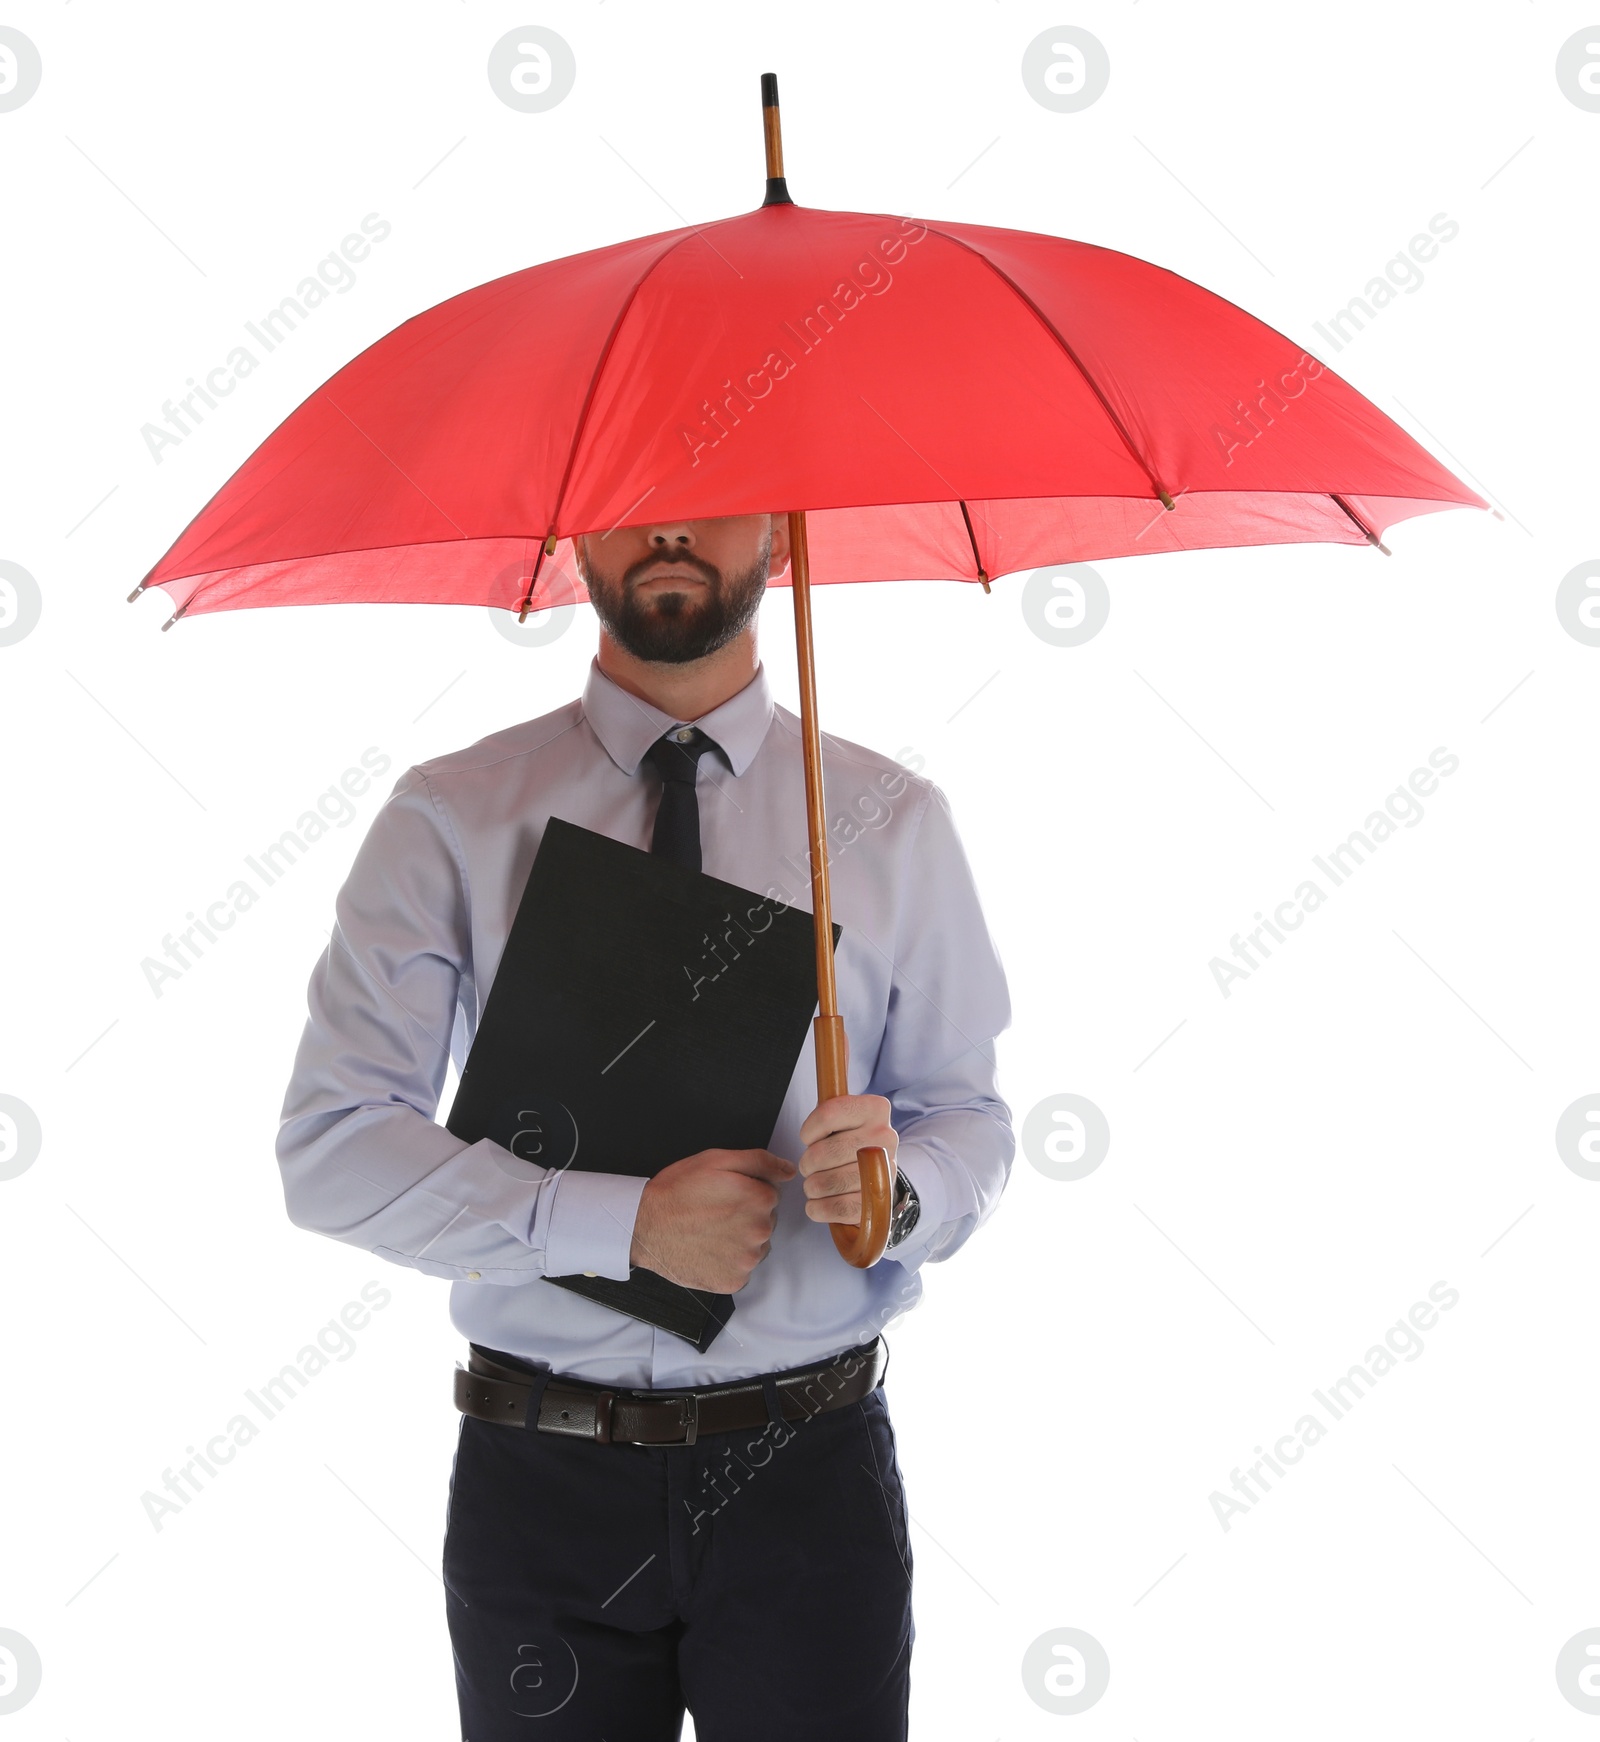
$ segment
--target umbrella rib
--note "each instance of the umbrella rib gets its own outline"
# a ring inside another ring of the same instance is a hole
[[[572,442],[546,535],[547,539],[556,534],[565,497],[601,377],[620,331],[641,289],[649,277],[663,262],[702,230],[714,226],[693,226],[652,259],[636,280],[618,314],[595,366],[576,425]]]
[[[987,593],[989,577],[979,550],[971,517],[965,500],[958,497],[958,504],[972,550],[978,578]]]
[[[1070,343],[1038,305],[1014,279],[979,249],[934,225],[927,225],[929,231],[970,253],[992,272],[1025,304],[1070,360],[1098,401],[1107,418],[1137,463],[1146,474],[1165,507],[1170,506],[1172,499],[1111,405],[1104,392],[1083,363]]]
[[[907,447],[940,481],[951,493],[961,512],[973,554],[978,578],[987,594],[989,590],[989,577],[979,552],[967,503],[959,494],[957,486],[947,477],[864,395],[859,395],[862,401]]]
[[[1362,532],[1366,541],[1386,555],[1391,554],[1376,532],[1359,518],[1340,494],[1330,492],[1330,498]]]

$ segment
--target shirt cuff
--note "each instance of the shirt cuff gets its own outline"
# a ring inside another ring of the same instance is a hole
[[[919,1199],[918,1222],[902,1242],[884,1252],[887,1259],[900,1262],[910,1257],[920,1257],[947,1216],[948,1198],[943,1177],[936,1160],[926,1150],[911,1142],[903,1142],[898,1146],[895,1165],[909,1180]]]
[[[590,1274],[626,1281],[630,1275],[630,1250],[639,1201],[648,1180],[640,1177],[567,1169],[555,1178],[549,1197],[542,1242],[547,1276]]]

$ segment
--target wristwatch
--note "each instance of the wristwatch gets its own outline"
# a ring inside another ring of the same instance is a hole
[[[920,1213],[920,1201],[914,1187],[906,1175],[897,1168],[896,1173],[887,1249],[894,1249],[916,1227]]]

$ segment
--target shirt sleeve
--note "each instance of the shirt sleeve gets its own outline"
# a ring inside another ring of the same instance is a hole
[[[421,769],[403,774],[365,837],[338,898],[330,944],[310,976],[307,1019],[284,1103],[276,1147],[288,1214],[294,1225],[334,1237],[435,1277],[517,1285],[542,1276],[584,1272],[625,1280],[642,1178],[539,1167],[488,1139],[467,1145],[435,1121],[464,983],[472,985],[469,885],[454,834]]]
[[[907,851],[906,888],[895,949],[885,1035],[866,1092],[888,1097],[899,1142],[897,1162],[921,1200],[918,1224],[884,1259],[911,1270],[952,1255],[992,1212],[1008,1179],[1015,1146],[1009,1107],[997,1091],[994,1039],[1010,1024],[1011,1011],[1005,975],[984,918],[972,874],[944,792],[931,784]]]

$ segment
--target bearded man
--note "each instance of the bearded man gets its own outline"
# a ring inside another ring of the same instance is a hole
[[[993,1040],[1010,1021],[1007,988],[944,793],[893,759],[829,736],[823,742],[840,1007],[851,1042],[850,1092],[816,1105],[812,1043],[803,1048],[768,1148],[685,1155],[649,1178],[540,1167],[487,1140],[465,1145],[434,1119],[450,1060],[465,1061],[547,820],[553,815],[786,903],[803,905],[809,890],[800,722],[772,698],[756,646],[760,599],[789,558],[786,516],[765,514],[620,528],[574,541],[601,635],[581,698],[405,772],[373,823],[338,899],[336,932],[318,966],[276,1148],[291,1220],[451,1283],[450,1316],[470,1349],[442,1555],[464,1741],[668,1742],[691,1712],[699,1742],[904,1742],[913,1631],[908,1516],[883,1384],[883,1328],[920,1298],[922,1265],[952,1255],[997,1205],[1015,1149],[1009,1110],[996,1088]],[[584,1273],[626,1281],[633,1265],[735,1299],[732,1319],[706,1350],[538,1278]],[[840,1261],[828,1225],[860,1221],[857,1149],[882,1146],[896,1172],[888,1254],[866,1271]]]

